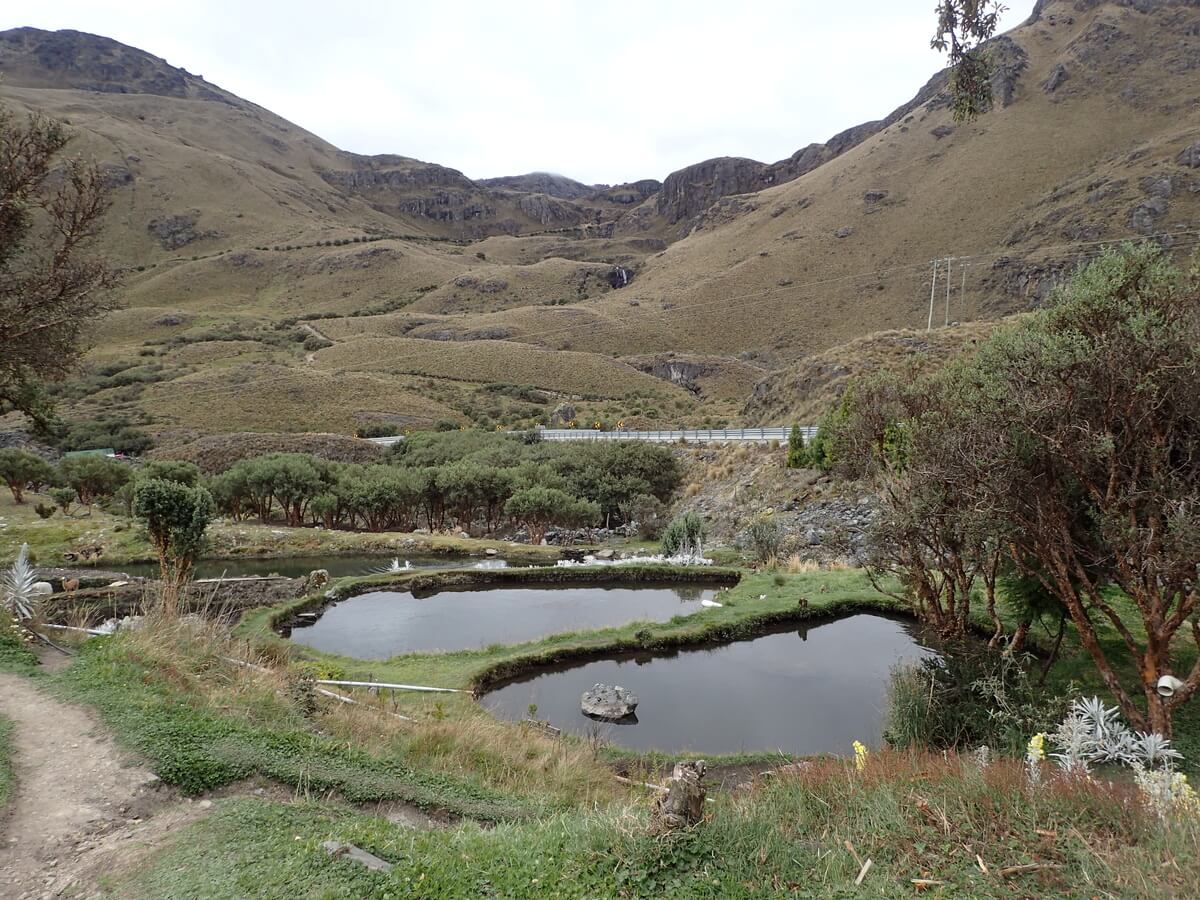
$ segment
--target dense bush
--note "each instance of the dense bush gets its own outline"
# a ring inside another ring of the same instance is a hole
[[[89,455],[66,459],[59,465],[59,473],[66,485],[74,491],[79,503],[90,506],[100,499],[113,496],[120,488],[132,478],[132,469],[128,464],[103,456]]]
[[[436,531],[453,525],[457,530],[494,532],[506,522],[525,526],[538,541],[549,526],[579,527],[592,524],[637,521],[650,510],[650,529],[658,528],[663,504],[673,493],[681,479],[678,462],[668,449],[642,444],[567,445],[524,440],[523,436],[458,430],[417,433],[390,448],[384,464],[363,465],[333,463],[301,454],[277,453],[242,461],[206,482],[220,509],[238,520],[252,515],[265,522],[277,517],[291,525],[316,524],[331,528],[408,531],[422,525]]]
[[[1024,662],[1011,654],[994,654],[978,646],[951,644],[941,659],[929,659],[895,669],[890,679],[888,713],[884,737],[896,749],[971,750],[983,746],[1011,755],[1020,755],[1030,735],[1047,730],[1061,718],[1068,699],[1045,692],[1032,681]]]
[[[1084,647],[1124,715],[1136,729],[1170,736],[1174,711],[1200,692],[1200,668],[1192,664],[1200,639],[1194,618],[1200,613],[1200,465],[1200,265],[1179,266],[1157,246],[1148,244],[1104,252],[1053,293],[1045,308],[993,333],[974,353],[933,374],[871,375],[847,389],[834,435],[834,459],[845,476],[869,479],[882,504],[872,523],[870,571],[899,579],[913,608],[944,633],[966,632],[974,594],[981,593],[998,637],[1005,630],[996,610],[996,575],[1008,568],[1037,581],[1068,615]],[[1157,688],[1163,674],[1182,678],[1180,688],[1163,695]],[[1025,629],[1037,610],[1026,609]]]
[[[765,563],[778,557],[782,548],[784,537],[784,533],[779,524],[773,516],[759,516],[752,521],[747,530],[749,540],[758,562]]]
[[[102,417],[94,419],[71,423],[60,423],[53,426],[44,434],[38,435],[63,452],[82,450],[109,448],[118,453],[129,455],[140,454],[153,447],[154,442],[150,435],[124,418],[110,417]]]

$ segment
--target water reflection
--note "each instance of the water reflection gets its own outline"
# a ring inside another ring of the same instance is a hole
[[[537,706],[537,716],[559,727],[587,734],[595,725],[582,714],[579,705],[581,693],[595,683],[620,684],[640,696],[637,724],[614,724],[607,733],[612,742],[629,748],[716,753],[776,749],[789,754],[844,753],[854,739],[876,744],[880,738],[890,669],[903,662],[938,656],[935,651],[923,645],[911,624],[884,616],[861,614],[834,621],[793,626],[754,639],[708,648],[654,653],[636,652],[569,666],[542,669],[486,694],[481,702],[500,716],[515,719],[525,716],[531,703]]]
[[[519,643],[552,634],[620,625],[635,621],[664,621],[699,610],[701,600],[715,596],[717,588],[685,584],[658,586],[614,584],[601,587],[505,587],[471,591],[443,591],[419,597],[407,592],[381,591],[359,595],[329,608],[314,624],[292,629],[291,639],[323,651],[368,659],[385,658],[406,652],[471,649],[489,645]]]

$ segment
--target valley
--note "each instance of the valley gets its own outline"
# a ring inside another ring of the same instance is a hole
[[[813,59],[747,58],[784,19],[824,28],[832,10],[682,7],[663,20],[656,9],[531,4],[417,12],[276,4],[251,65],[282,79],[281,53],[313,69],[270,103],[309,123],[295,96],[355,121],[345,148],[177,64],[204,29],[247,28],[261,10],[158,9],[164,48],[61,27],[56,8],[0,32],[0,895],[16,898],[479,898],[1200,897],[1200,560],[1200,0],[1038,0],[1023,23],[991,0],[938,0],[933,53],[950,64],[860,121],[773,162],[724,155],[608,185],[542,171],[476,177],[416,154],[415,120],[441,102],[492,99],[498,118],[455,112],[439,127],[501,159],[546,115],[576,156],[612,164],[622,148],[701,147],[725,120],[755,137],[801,134],[856,79],[883,95],[880,41],[926,40],[934,18],[871,3]],[[744,117],[797,71],[820,80],[821,102]],[[467,66],[468,37],[487,36],[485,57]],[[760,92],[753,98],[732,91],[739,66]],[[143,38],[111,7],[112,35]]]

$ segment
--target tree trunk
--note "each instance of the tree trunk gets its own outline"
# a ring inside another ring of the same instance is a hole
[[[1064,611],[1060,616],[1060,620],[1057,634],[1048,658],[1042,670],[1039,680],[1039,685],[1044,685],[1049,672],[1058,656],[1064,636],[1067,617]]]
[[[1027,620],[1019,623],[1017,628],[1013,634],[1013,638],[1007,649],[1007,654],[1014,657],[1023,651],[1025,642],[1030,628],[1030,622]]]
[[[667,792],[656,801],[651,816],[651,832],[656,833],[669,832],[695,824],[703,818],[706,794],[702,781],[707,768],[703,760],[676,763]]]

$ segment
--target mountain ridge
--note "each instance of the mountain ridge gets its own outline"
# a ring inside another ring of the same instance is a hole
[[[903,107],[774,163],[718,157],[654,179],[606,188],[543,172],[473,181],[457,170],[399,155],[353,155],[233,94],[216,102],[192,94],[222,90],[180,70],[181,85],[141,50],[87,47],[86,37],[71,31],[60,53],[26,29],[0,34],[0,94],[8,105],[67,119],[78,136],[77,150],[100,161],[115,188],[102,248],[128,270],[120,309],[97,327],[89,365],[110,367],[152,352],[166,375],[140,392],[100,391],[78,401],[78,409],[154,415],[157,428],[214,430],[213,417],[185,400],[190,390],[239,407],[224,420],[299,429],[366,422],[519,424],[549,413],[488,387],[500,381],[526,385],[590,417],[668,425],[740,419],[809,408],[804,402],[748,405],[748,383],[761,375],[767,390],[793,392],[815,382],[795,366],[875,330],[925,328],[934,286],[934,324],[1000,317],[1038,305],[1055,282],[1106,241],[1149,236],[1181,253],[1196,244],[1200,225],[1200,101],[1194,88],[1200,65],[1200,3],[1183,0],[1055,0],[1038,4],[1029,20],[997,40],[996,109],[973,124],[952,121],[943,73],[936,73]],[[300,318],[334,348],[301,349],[276,340]],[[569,350],[582,378],[563,381],[545,350]],[[258,385],[270,400],[257,403],[245,387]],[[420,350],[421,367],[394,362]],[[348,397],[338,381],[359,387]]]

